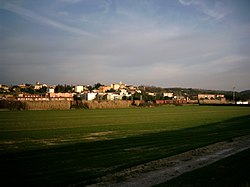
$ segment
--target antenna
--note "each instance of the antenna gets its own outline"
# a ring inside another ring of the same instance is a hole
[[[235,91],[235,85],[233,88],[233,100],[234,104],[236,104]]]

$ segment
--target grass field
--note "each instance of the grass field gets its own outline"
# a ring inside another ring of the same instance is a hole
[[[49,111],[0,111],[0,159],[2,178],[0,183],[32,185],[39,186],[46,185],[57,186],[80,185],[90,184],[95,181],[97,177],[139,164],[149,161],[183,152],[195,148],[223,140],[228,140],[233,137],[250,134],[250,107],[242,107],[186,106],[178,107],[174,106],[167,106],[163,107],[93,110]]]

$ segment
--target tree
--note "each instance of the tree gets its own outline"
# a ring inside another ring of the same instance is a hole
[[[35,92],[35,91],[33,86],[30,86],[26,88],[21,88],[21,92],[29,93],[30,94],[34,94]]]
[[[16,93],[21,91],[20,87],[18,86],[14,86],[9,89],[11,92],[15,92]]]
[[[104,85],[98,82],[99,83],[94,84],[93,88],[97,90],[98,89],[100,88],[98,87],[104,86]]]
[[[64,84],[66,85],[57,85],[55,88],[55,92],[57,93],[62,92],[60,93],[72,92],[72,86],[68,85]]]
[[[141,94],[139,93],[134,93],[132,96],[133,100],[140,100],[141,98]]]
[[[39,93],[46,93],[47,91],[47,87],[44,86],[35,92]]]
[[[64,86],[62,85],[57,85],[55,88],[55,93],[64,92]]]
[[[72,92],[72,86],[70,85],[66,85],[63,87],[65,87],[64,91],[67,92]]]
[[[116,89],[115,91],[112,87],[111,89],[107,90],[106,93],[111,93],[116,92]]]
[[[90,85],[88,86],[87,87],[89,91],[91,91],[95,89]]]

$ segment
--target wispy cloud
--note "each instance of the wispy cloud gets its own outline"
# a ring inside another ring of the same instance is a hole
[[[201,4],[197,6],[199,6],[199,10],[210,18],[214,19],[218,21],[223,19],[226,15],[227,13],[222,7],[217,5],[217,7],[214,7],[210,8],[207,4],[203,3],[199,3]]]
[[[82,0],[58,0],[60,2],[73,4],[78,3]]]
[[[226,11],[217,3],[216,2],[214,6],[209,6],[205,1],[195,0],[179,0],[180,4],[184,5],[185,6],[189,6],[193,5],[197,10],[209,18],[213,19],[218,21],[224,18],[226,14]]]
[[[206,9],[202,11],[204,12],[203,13],[210,17],[210,18],[214,18],[216,20],[222,20],[220,19],[224,18],[225,14],[220,13],[210,9]]]
[[[179,2],[183,5],[190,5],[194,3],[196,1],[192,0],[179,0]]]
[[[32,11],[16,5],[8,3],[4,3],[4,4],[0,6],[0,9],[4,9],[16,14],[22,17],[27,18],[31,20],[35,21],[41,24],[44,24],[51,27],[62,30],[69,33],[73,34],[89,36],[94,36],[93,34],[85,31],[78,28],[69,26],[54,20],[41,16]]]

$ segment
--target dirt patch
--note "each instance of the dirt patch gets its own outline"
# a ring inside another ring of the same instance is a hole
[[[99,183],[90,186],[117,186],[121,187],[134,186],[146,187],[151,186],[165,182],[178,176],[182,174],[205,166],[222,159],[237,153],[250,148],[250,136],[244,136],[242,137],[234,138],[227,141],[220,142],[200,148],[169,157],[153,161],[140,165],[112,174],[99,178]]]
[[[102,132],[97,132],[88,134],[90,135],[85,136],[85,138],[83,139],[90,140],[98,140],[109,139],[105,136],[115,133],[112,131],[104,131]]]

